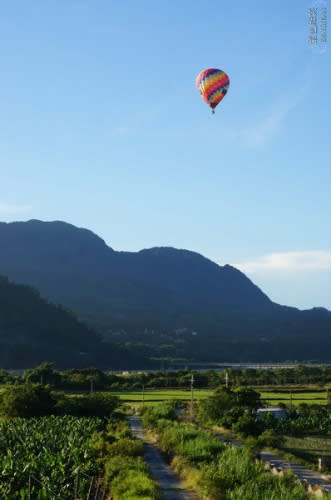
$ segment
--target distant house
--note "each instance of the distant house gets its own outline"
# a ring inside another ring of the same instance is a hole
[[[189,329],[186,327],[182,327],[184,328],[178,328],[174,330],[175,334],[178,335],[185,334],[189,332]]]
[[[283,409],[278,407],[268,407],[264,408],[259,408],[256,413],[256,417],[258,421],[259,420],[262,419],[264,414],[270,413],[275,419],[280,420],[288,417],[288,416],[287,412]]]

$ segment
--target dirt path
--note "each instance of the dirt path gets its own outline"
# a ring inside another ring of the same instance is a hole
[[[144,442],[144,457],[154,477],[158,482],[162,490],[164,496],[164,500],[199,500],[199,497],[195,493],[185,489],[183,486],[179,477],[163,459],[159,451],[155,446],[151,444],[145,439],[144,434],[139,417],[133,416],[129,417],[129,421],[133,435]]]

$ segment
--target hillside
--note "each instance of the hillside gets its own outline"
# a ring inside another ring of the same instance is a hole
[[[30,367],[46,360],[56,363],[58,367],[67,368],[88,366],[95,364],[109,368],[125,367],[130,360],[127,354],[115,346],[104,344],[98,334],[77,320],[73,314],[67,311],[61,306],[56,306],[43,300],[35,289],[25,285],[12,284],[5,278],[0,276],[0,367],[12,369]]]
[[[310,311],[303,311],[275,304],[241,272],[229,265],[221,266],[194,252],[169,248],[154,248],[137,252],[118,252],[107,246],[103,240],[90,231],[62,222],[45,222],[33,220],[28,222],[0,223],[0,273],[19,283],[27,283],[37,288],[43,297],[72,309],[84,320],[101,332],[104,337],[119,344],[124,344],[134,354],[139,353],[152,357],[209,360],[235,360],[330,359],[325,343],[331,343],[331,316],[329,312],[318,308]]]

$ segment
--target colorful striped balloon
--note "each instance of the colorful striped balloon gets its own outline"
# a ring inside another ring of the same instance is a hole
[[[214,108],[216,107],[226,94],[228,90],[230,82],[228,75],[223,71],[219,69],[209,68],[199,73],[196,79],[196,85],[199,90],[203,100],[212,108],[212,112],[215,113]]]

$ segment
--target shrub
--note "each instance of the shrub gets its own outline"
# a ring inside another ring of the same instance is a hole
[[[111,489],[114,500],[132,500],[138,498],[146,500],[154,500],[161,499],[161,493],[159,488],[146,472],[138,471],[135,469],[121,471],[117,477],[112,481]]]
[[[27,384],[17,386],[7,386],[0,397],[0,410],[2,415],[8,417],[35,417],[46,416],[55,413],[56,400],[47,386]]]
[[[58,402],[57,406],[59,414],[67,414],[80,417],[91,417],[93,416],[102,418],[103,417],[110,417],[119,404],[119,400],[118,397],[107,394],[94,393],[86,395],[82,395],[75,397],[65,397]]]
[[[118,455],[125,457],[135,457],[143,455],[144,447],[142,441],[134,438],[122,438],[112,443],[108,447],[108,454],[110,457]]]
[[[231,429],[233,425],[237,422],[242,415],[244,415],[245,411],[243,408],[235,407],[234,407],[224,414],[222,418],[220,420],[221,424],[226,428]]]
[[[118,439],[119,438],[129,437],[131,436],[131,432],[129,424],[127,420],[128,419],[113,419],[108,422],[106,428],[108,435]]]
[[[249,436],[245,441],[245,447],[252,458],[256,458],[258,457],[258,453],[261,447],[260,443],[259,442],[259,438],[257,438],[253,436]]]
[[[279,448],[283,445],[284,441],[284,436],[272,429],[266,429],[258,438],[258,444],[262,447],[268,447]]]
[[[176,412],[173,404],[165,403],[155,406],[147,407],[142,410],[142,421],[144,426],[150,428],[154,428],[158,426],[162,421],[166,420],[170,420],[172,421],[177,420]]]
[[[225,445],[210,432],[200,430],[190,424],[186,424],[175,422],[165,422],[163,428],[158,425],[159,439],[159,443],[162,450],[168,453],[174,453],[179,455],[189,463],[192,464],[201,464],[215,459],[224,449]]]
[[[111,489],[112,497],[116,500],[131,500],[136,498],[156,500],[161,497],[159,488],[151,478],[146,464],[141,457],[130,457],[116,456],[107,461],[105,469],[106,479]]]
[[[237,422],[233,425],[233,429],[235,432],[240,434],[245,437],[250,436],[257,436],[260,434],[261,430],[261,426],[260,422],[256,421],[255,417],[247,413],[246,413],[240,417]]]

